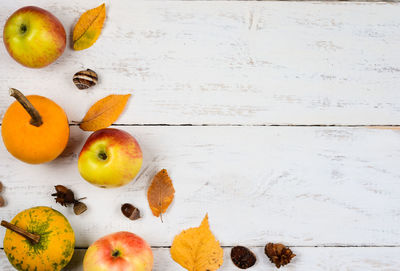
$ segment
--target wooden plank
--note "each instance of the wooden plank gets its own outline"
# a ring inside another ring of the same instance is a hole
[[[292,250],[298,255],[289,265],[285,266],[284,270],[295,271],[293,270],[334,271],[344,270],[359,271],[396,271],[400,269],[400,261],[398,256],[400,252],[400,248],[373,247],[363,248],[358,247],[344,248],[322,247],[296,247]],[[172,271],[185,270],[171,259],[168,248],[153,248],[154,258],[154,266],[153,271]],[[273,270],[274,266],[268,261],[261,247],[251,247],[252,251],[256,253],[258,261],[250,270],[257,271]],[[77,249],[73,258],[69,265],[65,269],[65,271],[81,271],[85,250],[81,249]],[[219,271],[240,270],[233,265],[230,258],[230,248],[224,248],[224,263]],[[0,267],[2,271],[12,271],[14,270],[10,265],[4,253],[0,253]]]
[[[5,88],[10,86],[22,89],[29,94],[35,93],[51,97],[66,110],[71,120],[80,121],[90,105],[100,98],[111,93],[134,93],[132,99],[124,115],[120,118],[119,123],[157,124],[338,124],[346,125],[399,124],[400,114],[399,100],[400,70],[400,5],[391,3],[259,2],[149,2],[121,0],[108,2],[108,15],[103,33],[95,45],[87,50],[76,52],[68,48],[64,54],[55,64],[40,70],[27,69],[14,62],[7,54],[4,48],[0,48],[0,84]],[[97,5],[98,1],[84,1],[72,0],[66,2],[39,0],[34,3],[48,9],[56,15],[70,32],[81,12]],[[73,73],[85,68],[91,68],[99,73],[100,79],[99,85],[89,91],[81,91],[75,88],[71,80]],[[23,6],[31,2],[26,0],[17,2],[4,1],[0,18],[2,22],[19,6]],[[0,117],[4,113],[11,101],[5,90],[0,93]]]
[[[400,215],[399,178],[400,132],[383,129],[319,127],[119,127],[136,136],[144,151],[144,164],[138,180],[122,188],[105,190],[88,184],[80,177],[77,167],[77,157],[88,133],[72,126],[70,145],[60,159],[45,165],[27,165],[12,158],[1,144],[0,151],[0,179],[5,187],[4,196],[8,202],[7,206],[1,209],[1,219],[10,220],[18,211],[37,205],[52,206],[67,216],[76,232],[77,247],[85,247],[104,234],[122,230],[134,231],[148,240],[152,246],[170,246],[174,236],[184,229],[199,225],[204,215],[208,212],[212,230],[224,246],[231,246],[240,243],[259,247],[269,241],[299,246],[372,245],[400,246]],[[169,171],[176,190],[175,199],[164,218],[164,223],[152,215],[146,199],[147,188],[154,174],[163,167]],[[58,183],[74,189],[77,197],[87,197],[88,212],[76,217],[71,210],[56,204],[50,195]],[[142,211],[143,219],[136,221],[130,221],[120,213],[120,205],[127,202],[132,203]],[[2,228],[0,236],[5,234]]]

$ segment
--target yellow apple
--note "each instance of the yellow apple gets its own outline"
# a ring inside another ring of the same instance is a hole
[[[145,240],[135,234],[128,232],[118,232],[103,237],[92,244],[88,249],[85,255],[83,263],[83,270],[86,271],[132,271],[151,271],[153,264],[153,254],[150,247]]]
[[[84,179],[90,183],[105,188],[118,187],[126,184],[133,180],[140,170],[142,163],[142,151],[136,139],[128,133],[118,129],[107,128],[96,131],[89,136],[80,153],[78,161],[79,172]]]
[[[3,41],[8,52],[16,61],[25,66],[32,68],[39,68],[44,67],[52,63],[63,53],[66,46],[66,33],[64,28],[60,21],[53,15],[49,12],[41,8],[32,6],[28,6],[20,9],[13,13],[8,19],[4,27],[3,36]]]

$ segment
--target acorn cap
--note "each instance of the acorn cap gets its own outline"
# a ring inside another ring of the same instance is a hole
[[[87,208],[86,204],[85,204],[81,202],[76,202],[73,207],[74,212],[76,215],[80,215],[81,214],[87,210]]]

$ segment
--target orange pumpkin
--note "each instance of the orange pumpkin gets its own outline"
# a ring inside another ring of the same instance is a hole
[[[9,94],[17,99],[7,110],[3,118],[1,131],[4,144],[9,152],[18,159],[27,163],[36,164],[48,162],[56,158],[62,153],[66,146],[69,138],[69,126],[67,117],[63,109],[50,99],[38,95],[24,96],[17,90],[11,89]]]

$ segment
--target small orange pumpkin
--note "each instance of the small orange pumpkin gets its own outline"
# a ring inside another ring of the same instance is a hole
[[[67,117],[63,109],[51,100],[43,96],[33,95],[25,97],[22,93],[15,89],[10,89],[10,95],[17,99],[7,110],[3,118],[1,131],[4,144],[9,152],[15,157],[24,162],[32,164],[38,164],[48,162],[55,159],[62,153],[66,146],[69,138],[69,126]]]

